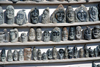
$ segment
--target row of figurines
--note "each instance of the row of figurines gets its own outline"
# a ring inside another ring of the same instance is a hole
[[[19,52],[16,50],[15,49],[13,53],[12,54],[12,50],[8,50],[7,54],[7,58],[6,56],[6,54],[5,49],[2,49],[1,54],[1,60],[2,62],[6,61],[6,58],[8,62],[9,61],[14,61],[12,60],[16,61],[20,60],[18,61],[27,60],[32,60],[30,59],[37,60],[44,60],[59,59],[66,59],[79,58],[77,57],[81,58],[86,57],[86,58],[91,57],[95,57],[100,56],[100,46],[99,44],[96,48],[92,49],[90,48],[92,47],[88,48],[86,47],[88,46],[84,45],[84,48],[80,48],[79,51],[76,46],[72,47],[74,48],[72,49],[68,47],[64,49],[59,49],[59,50],[58,52],[55,46],[54,46],[52,50],[48,49],[45,53],[44,51],[42,54],[40,49],[36,50],[35,46],[33,49],[33,50],[30,48],[24,48],[24,53],[22,49],[21,48]]]
[[[45,0],[8,0],[11,1],[14,3],[17,3],[19,1],[33,1],[40,2]],[[65,1],[71,2],[74,1],[82,1],[80,0],[46,0],[49,1],[62,1],[60,2]],[[89,0],[85,0],[83,1],[89,2]],[[4,1],[5,0],[0,0],[0,1]]]
[[[63,5],[60,4],[56,10],[52,13],[51,17],[49,17],[49,12],[50,14],[49,8],[46,8],[43,12],[41,16],[41,20],[40,22],[44,24],[51,23],[64,23],[69,22],[67,23],[78,22],[83,22],[94,21],[98,21],[100,18],[100,5],[99,3],[98,8],[95,6],[90,6],[88,11],[87,8],[83,5],[82,5],[79,7],[74,11],[72,7],[73,6],[68,6],[65,12]],[[5,22],[8,24],[13,24],[15,23],[19,25],[22,25],[27,23],[27,19],[26,14],[24,10],[20,10],[17,14],[15,18],[14,17],[14,7],[12,5],[8,5],[10,6],[7,6],[6,10],[5,14],[6,12],[6,20]],[[32,8],[30,12],[29,13],[30,17],[29,20],[30,18],[30,23],[35,24],[39,23],[39,9],[37,8]],[[0,24],[3,24],[4,23],[4,15],[2,7],[0,7]]]
[[[26,33],[21,33],[21,35],[19,38],[19,33],[17,28],[11,29],[10,32],[7,32],[7,29],[4,29],[4,32],[0,32],[0,42],[5,42],[5,43],[10,41],[11,42],[19,42],[17,41],[24,42],[31,41],[31,42],[36,40],[37,41],[42,41],[42,38],[44,42],[49,42],[51,40],[54,42],[60,42],[61,40],[65,41],[70,40],[76,40],[74,39],[79,40],[83,39],[87,40],[91,40],[93,37],[93,39],[97,39],[100,38],[100,26],[95,26],[91,31],[91,28],[87,26],[82,32],[82,30],[80,26],[75,26],[77,27],[70,27],[69,30],[69,34],[66,27],[63,27],[63,28],[62,32],[61,29],[59,27],[55,27],[52,31],[50,36],[50,32],[47,30],[44,31],[42,35],[42,31],[41,28],[37,28],[35,32],[34,28],[30,28],[28,37]]]

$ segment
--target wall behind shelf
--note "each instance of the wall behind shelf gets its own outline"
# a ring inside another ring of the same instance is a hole
[[[79,63],[62,63],[58,64],[60,63],[52,64],[31,64],[23,65],[25,64],[19,65],[6,65],[6,67],[91,67],[92,63],[90,62],[79,62],[81,63],[77,62]],[[39,5],[34,6],[36,5],[13,5],[15,9],[15,17],[17,13],[17,12],[22,9],[26,9],[25,10],[27,16],[30,16],[28,15],[30,10],[32,9],[30,8],[37,7],[39,8],[39,11],[40,15],[41,15],[44,9],[48,7],[50,8],[50,16],[52,14],[54,10],[59,6],[57,5],[45,5],[47,6],[41,5],[43,6]],[[14,47],[9,46],[7,47],[0,47],[0,51],[3,49],[1,48],[5,48],[7,53],[8,48],[9,49],[13,49],[11,50],[17,49],[18,50],[22,48],[23,49],[27,47],[33,47],[31,46],[25,46],[17,47],[19,46],[16,47],[12,46]],[[48,51],[46,50],[50,48],[51,50],[53,46],[36,46],[36,48],[40,48],[42,52],[42,53],[46,51]],[[19,37],[22,32],[28,33],[29,29],[30,28],[18,28],[19,32]],[[89,44],[87,45],[89,49],[90,46],[93,50],[98,44],[99,46],[100,43],[92,43],[94,44]],[[60,48],[64,49],[67,45],[59,45],[61,46],[56,46],[58,51]],[[94,5],[95,6],[98,4],[85,4],[85,5],[88,9],[89,7]],[[48,30],[50,31],[54,28],[42,28],[42,33],[44,30]],[[1,5],[3,9],[4,12],[5,10],[8,5]],[[75,11],[76,7],[77,7],[81,6],[79,5],[72,5]],[[84,46],[80,44],[81,45],[77,45],[78,49],[78,50]],[[69,45],[71,49],[72,48],[73,48],[74,45]],[[0,28],[0,31],[3,31],[4,28]],[[64,5],[65,9],[67,9],[65,8],[69,5]],[[13,28],[7,28],[8,31]],[[95,62],[98,64],[100,64],[100,61],[97,61],[99,62]],[[81,27],[84,29],[86,26]],[[93,28],[93,26],[90,27]]]

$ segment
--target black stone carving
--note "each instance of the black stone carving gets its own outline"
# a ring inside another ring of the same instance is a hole
[[[64,55],[65,51],[63,49],[59,49],[59,53],[58,51],[59,57],[60,59],[64,59]]]
[[[47,55],[49,61],[50,60],[52,59],[52,52],[49,48],[47,51]]]

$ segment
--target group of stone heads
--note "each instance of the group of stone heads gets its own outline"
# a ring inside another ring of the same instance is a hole
[[[100,67],[100,64],[95,64],[94,60],[92,63],[92,67]]]
[[[15,49],[13,53],[11,52],[13,51],[9,49],[7,53],[7,56],[6,54],[6,50],[3,48],[1,52],[1,56],[0,54],[1,60],[2,62],[9,61],[7,62],[18,61],[24,61],[24,57],[23,50],[21,48],[19,52],[16,50]]]

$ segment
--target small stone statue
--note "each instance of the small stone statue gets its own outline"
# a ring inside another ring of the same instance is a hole
[[[68,39],[68,32],[66,27],[64,27],[62,33],[62,39],[63,41],[67,41]]]
[[[87,22],[89,19],[87,8],[83,5],[82,5],[76,9],[75,12],[75,18],[76,22]]]
[[[0,24],[3,24],[4,22],[4,15],[2,7],[0,5]]]
[[[61,40],[61,32],[60,28],[56,27],[52,30],[52,41],[56,42],[60,42]]]
[[[100,56],[100,45],[97,46],[98,56]]]
[[[60,59],[64,59],[64,55],[65,51],[63,49],[59,49],[59,53],[58,51],[59,57]]]
[[[91,40],[91,35],[92,37],[91,32],[91,31],[90,27],[87,26],[84,30],[84,39],[89,40]]]
[[[98,4],[98,17],[100,21],[100,4]]]
[[[31,23],[36,24],[39,22],[39,10],[36,8],[32,8],[30,12],[30,21]]]
[[[98,11],[97,7],[93,6],[89,7],[89,20],[92,21],[98,21]]]
[[[66,10],[67,12],[66,11],[66,16],[68,23],[76,22],[75,21],[75,17],[74,12],[72,6],[68,6]]]
[[[67,47],[68,49],[68,57],[70,60],[73,56],[73,50],[71,48]]]
[[[26,24],[27,23],[27,19],[26,14],[24,11],[26,10],[21,10],[17,13],[16,20],[16,24],[21,25]]]
[[[95,26],[92,30],[92,36],[94,39],[98,39],[100,36],[100,27],[99,26]]]
[[[57,59],[58,52],[57,51],[55,45],[52,50],[52,55],[53,59]]]
[[[69,30],[69,40],[74,40],[75,38],[75,27],[70,27]]]
[[[47,60],[47,54],[44,52],[42,55],[42,60]]]
[[[49,48],[47,51],[47,56],[50,61],[52,58],[52,52]]]
[[[13,3],[16,3],[20,0],[12,0]]]
[[[56,7],[56,9],[51,16],[51,23],[66,23],[66,15],[63,5],[60,4],[58,7],[57,9]]]
[[[21,42],[27,42],[27,34],[26,33],[22,33],[20,39]]]
[[[24,60],[31,60],[32,53],[31,52],[31,48],[24,48]]]
[[[8,5],[10,6],[7,6],[6,11],[6,20],[7,24],[13,24],[14,22],[14,7],[12,5]]]
[[[82,33],[81,28],[82,27],[78,26],[76,28],[76,39],[79,40],[82,38]]]
[[[18,34],[19,36],[17,28],[14,29],[11,29],[10,32],[10,41],[13,42],[17,42],[18,40]]]
[[[73,49],[73,57],[76,58],[77,58],[78,54],[78,51],[76,45],[75,45]]]
[[[4,39],[4,32],[0,32],[0,43],[3,43]]]
[[[97,57],[98,55],[98,53],[97,48],[94,48],[94,56]]]
[[[19,61],[24,61],[24,57],[23,50],[21,48],[18,55],[19,55]]]
[[[7,29],[4,29],[4,41],[5,43],[9,42],[9,32],[8,34]]]
[[[13,55],[13,60],[16,61],[18,60],[18,54],[17,50],[14,50]]]
[[[92,65],[92,67],[97,67],[97,66],[94,62],[93,60]]]
[[[91,48],[90,46],[89,51],[89,57],[93,57],[94,56],[94,52]]]
[[[82,47],[79,51],[79,57],[82,58],[84,57],[84,51]]]
[[[42,39],[42,32],[41,28],[37,28],[36,31],[36,37],[37,41],[41,41]]]
[[[65,53],[64,58],[67,59],[68,59],[68,48],[65,48]]]
[[[12,62],[13,61],[13,57],[12,52],[11,50],[8,50],[7,56],[7,60],[8,62]]]
[[[6,54],[5,49],[2,49],[1,54],[1,61],[4,62],[6,61]]]
[[[42,56],[41,51],[39,48],[37,52],[38,58],[38,60],[41,60]]]
[[[42,20],[41,20],[43,24],[45,24],[50,23],[49,10],[49,8],[46,8],[43,12],[42,16],[41,17]]]
[[[48,30],[45,30],[43,34],[43,41],[45,42],[49,42],[50,40],[50,34]]]
[[[29,37],[29,41],[34,41],[35,39],[35,30],[32,28],[30,28],[29,35],[28,39]]]
[[[87,48],[86,43],[84,46],[84,57],[89,57],[89,50]]]
[[[35,46],[33,49],[33,60],[37,60],[37,52]]]

